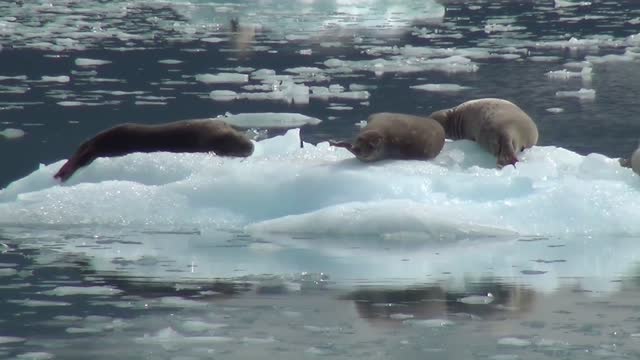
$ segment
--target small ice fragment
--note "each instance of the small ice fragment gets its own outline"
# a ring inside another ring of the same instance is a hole
[[[309,124],[310,125],[318,125],[322,120],[297,113],[241,113],[239,114],[225,114],[225,116],[219,118],[232,125],[247,128],[255,127],[260,128],[289,128],[298,127]]]
[[[10,343],[23,342],[26,340],[25,338],[9,336],[0,336],[0,344],[6,344]]]
[[[455,92],[464,90],[470,87],[453,84],[449,84],[445,83],[443,84],[427,84],[417,85],[411,86],[411,88],[419,90],[438,92]]]
[[[591,100],[595,99],[595,97],[596,93],[594,89],[589,89],[581,88],[580,90],[576,91],[557,91],[556,94],[557,97],[574,97],[578,98],[582,100]]]
[[[509,346],[519,347],[523,347],[531,345],[531,341],[514,337],[506,337],[498,340],[498,345]]]
[[[489,359],[494,360],[518,360],[519,358],[519,356],[515,354],[497,354],[499,355],[494,355],[489,358]]]
[[[169,65],[173,65],[182,63],[182,61],[181,60],[167,59],[162,59],[164,60],[159,60],[158,63],[163,64]]]
[[[277,342],[276,341],[274,337],[260,338],[255,338],[245,337],[241,340],[245,343],[252,344],[265,344]]]
[[[55,82],[66,83],[70,81],[70,77],[65,75],[60,75],[62,76],[43,76],[41,77],[41,81],[46,82]]]
[[[446,319],[431,319],[421,320],[413,319],[403,320],[403,323],[414,326],[433,328],[437,327],[441,327],[450,326],[455,324],[454,322]]]
[[[29,299],[25,299],[23,300],[8,300],[8,302],[18,304],[29,307],[39,307],[60,306],[70,306],[71,304],[72,303],[58,301],[38,300]]]
[[[353,107],[349,106],[345,106],[335,105],[334,106],[330,106],[326,108],[330,110],[341,111],[346,111],[353,110]]]
[[[338,84],[332,84],[328,87],[328,91],[331,93],[339,93],[343,92],[345,88],[342,86]]]
[[[185,307],[200,307],[207,306],[208,303],[201,301],[186,299],[181,297],[175,296],[168,296],[160,298],[160,304],[167,306]]]
[[[478,295],[473,295],[465,297],[458,299],[458,303],[459,302],[467,304],[489,304],[493,302],[494,300],[494,296],[490,293],[489,292],[486,296]]]
[[[206,38],[202,38],[201,41],[209,43],[217,43],[225,41],[226,39],[218,37],[208,37]]]
[[[285,39],[290,41],[299,40],[306,40],[310,38],[310,35],[294,34],[289,34],[285,36]]]
[[[61,101],[56,103],[58,104],[58,105],[67,107],[68,106],[79,106],[86,105],[82,102],[78,101]]]
[[[389,318],[396,320],[402,320],[411,319],[415,316],[412,314],[395,313],[390,315],[389,314]]]
[[[85,67],[93,66],[97,66],[106,64],[111,63],[111,61],[95,59],[83,58],[77,58],[74,63],[78,66],[87,66]]]
[[[211,330],[216,330],[228,326],[228,324],[220,323],[209,323],[201,321],[192,320],[186,321],[182,324],[182,328],[187,331],[194,332],[199,332]]]
[[[236,92],[228,90],[212,90],[209,95],[211,99],[218,101],[229,101],[234,100],[238,98],[238,94]]]
[[[572,72],[565,69],[560,70],[556,71],[551,71],[546,73],[546,76],[552,79],[562,79],[564,80],[572,78],[580,77],[584,79],[591,79],[592,69],[591,67],[583,67],[581,71],[577,72]]]
[[[590,6],[592,2],[584,1],[577,1],[577,2],[562,0],[554,0],[554,5],[556,8],[561,7],[565,7],[586,6]]]
[[[544,338],[537,341],[536,340],[536,345],[542,347],[552,347],[567,346],[570,345],[566,342],[558,340],[548,339],[544,339]]]
[[[366,120],[362,120],[360,121],[356,123],[355,122],[355,126],[360,127],[358,128],[363,128],[369,123]]]
[[[34,360],[46,360],[53,359],[54,355],[50,353],[44,352],[26,352],[28,353],[23,353],[16,356],[17,359]]]
[[[4,137],[8,139],[14,139],[22,137],[26,134],[24,130],[13,128],[7,128],[1,131],[0,132],[0,137]]]
[[[89,334],[98,333],[102,331],[103,331],[103,329],[95,327],[70,327],[64,330],[70,334]]]
[[[300,51],[299,49],[299,54],[304,55],[312,55],[312,49],[301,49]]]
[[[207,84],[214,83],[244,83],[248,82],[249,76],[245,74],[233,73],[219,73],[217,74],[198,74],[195,76],[196,80]]]
[[[559,107],[554,107],[550,108],[547,108],[546,111],[553,113],[560,113],[564,111],[564,109]]]
[[[59,296],[78,295],[113,295],[118,294],[123,291],[109,286],[85,286],[87,287],[79,286],[60,286],[51,290],[45,291],[42,294]]]

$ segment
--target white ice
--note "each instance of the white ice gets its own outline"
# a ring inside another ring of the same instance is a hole
[[[111,63],[111,61],[96,59],[82,58],[78,58],[74,61],[77,66],[88,67],[97,66],[106,64]]]
[[[589,89],[581,88],[580,90],[574,91],[557,91],[556,94],[557,97],[575,97],[581,100],[591,100],[595,99],[596,95],[596,91],[593,89]]]
[[[316,125],[322,122],[320,119],[297,113],[248,113],[232,114],[228,113],[219,118],[232,125],[244,128],[291,128],[298,127],[309,124],[310,125]]]
[[[8,139],[16,139],[22,137],[26,134],[24,130],[13,128],[7,128],[1,131],[0,132],[0,137],[4,137]]]
[[[245,74],[233,73],[219,73],[215,74],[199,74],[195,76],[196,80],[202,82],[209,84],[222,83],[244,83],[248,82],[249,77]]]
[[[246,159],[221,158],[206,154],[138,153],[116,158],[100,158],[77,173],[61,187],[52,177],[64,161],[44,166],[0,191],[0,223],[121,224],[196,226],[245,230],[253,234],[292,234],[322,236],[378,236],[390,239],[412,239],[421,238],[452,239],[483,236],[601,234],[640,235],[640,223],[634,220],[640,208],[640,178],[629,169],[620,167],[617,160],[597,154],[582,155],[554,146],[537,146],[522,153],[517,167],[495,168],[495,158],[470,141],[447,142],[441,154],[432,161],[387,161],[371,164],[359,163],[347,150],[330,147],[327,143],[300,145],[299,130],[293,129],[285,135],[257,142],[254,154]],[[260,115],[237,114],[227,118],[245,126],[254,126],[253,121],[260,120]],[[266,114],[261,121],[281,121],[284,117]],[[291,118],[306,121],[313,119],[297,113]]]
[[[444,83],[446,84],[427,84],[417,85],[411,86],[411,88],[419,90],[437,92],[458,92],[464,90],[469,89],[469,87],[456,84],[450,84]]]

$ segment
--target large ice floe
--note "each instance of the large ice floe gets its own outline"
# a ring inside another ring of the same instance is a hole
[[[496,236],[552,236],[604,234],[613,236],[640,235],[640,223],[634,219],[640,211],[640,178],[613,159],[597,154],[584,156],[559,147],[537,146],[524,152],[517,167],[496,168],[494,158],[471,141],[447,142],[441,154],[432,161],[387,161],[371,164],[359,163],[347,150],[334,148],[325,143],[300,145],[299,129],[292,129],[284,135],[257,142],[254,154],[246,159],[223,158],[207,154],[138,153],[116,158],[100,158],[78,172],[64,185],[58,184],[52,177],[64,161],[44,166],[0,191],[0,224],[74,224],[191,227],[240,231],[256,234],[436,239]]]

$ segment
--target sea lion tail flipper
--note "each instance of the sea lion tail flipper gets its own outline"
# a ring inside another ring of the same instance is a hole
[[[59,180],[62,182],[64,182],[70,178],[77,170],[79,168],[77,162],[74,158],[71,158],[64,164],[54,176],[54,178]]]

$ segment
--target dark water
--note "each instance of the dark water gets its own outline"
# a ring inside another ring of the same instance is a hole
[[[92,224],[76,227],[38,226],[0,229],[0,293],[0,356],[4,358],[63,359],[147,358],[151,359],[348,358],[389,359],[637,359],[640,355],[640,334],[637,239],[616,237],[581,237],[471,241],[420,245],[347,239],[278,239],[271,242],[236,233],[201,233],[199,229],[165,232],[146,229],[104,228]],[[307,38],[287,40],[267,23],[247,39],[220,20],[219,30],[196,30],[225,40],[213,44],[190,38],[166,23],[190,23],[180,6],[143,2],[131,4],[127,17],[114,19],[99,10],[101,2],[68,2],[67,6],[88,23],[77,28],[119,29],[144,38],[95,37],[81,49],[58,49],[36,44],[57,39],[57,33],[14,33],[7,24],[22,22],[36,28],[66,14],[8,1],[0,6],[15,18],[0,21],[0,76],[24,78],[0,80],[0,128],[24,129],[26,136],[11,140],[0,138],[1,188],[45,165],[68,157],[80,142],[99,131],[122,122],[154,123],[246,112],[297,112],[322,119],[322,124],[302,128],[303,139],[310,143],[353,135],[356,123],[371,113],[385,111],[425,114],[478,97],[501,97],[517,103],[537,120],[541,145],[555,145],[583,154],[595,152],[612,157],[627,156],[637,145],[640,134],[640,49],[640,1],[598,1],[582,6],[555,7],[553,2],[513,1],[445,2],[446,12],[441,20],[416,19],[412,25],[444,37],[420,38],[410,26],[394,30],[362,29],[306,34]],[[359,68],[314,85],[365,85],[370,94],[368,101],[311,99],[309,104],[248,100],[217,102],[207,96],[212,89],[243,91],[238,84],[211,85],[195,81],[193,76],[239,66],[285,73],[286,69],[303,66],[325,68],[326,59],[352,61],[393,58],[399,52],[377,46],[407,46],[434,48],[478,49],[501,55],[518,54],[516,58],[474,56],[477,72],[450,72],[438,70],[373,72]],[[632,53],[625,61],[591,59],[591,78],[551,79],[544,74],[590,56],[620,55]],[[426,83],[451,83],[471,87],[459,92],[421,92],[409,87]],[[595,89],[595,99],[559,98],[555,92],[581,89]],[[74,63],[77,58],[108,60],[109,64],[83,68]],[[571,38],[593,40],[592,45],[552,45]],[[39,82],[42,76],[70,76],[69,82]],[[489,23],[513,27],[515,31],[484,31]],[[60,101],[84,101],[98,106],[62,106]],[[195,8],[205,19],[211,7]],[[350,110],[328,109],[335,104],[354,108]],[[165,58],[182,61],[177,64],[158,63]],[[546,110],[557,106],[565,110],[558,114]],[[554,56],[538,62],[536,56]],[[312,55],[299,54],[309,48]]]

